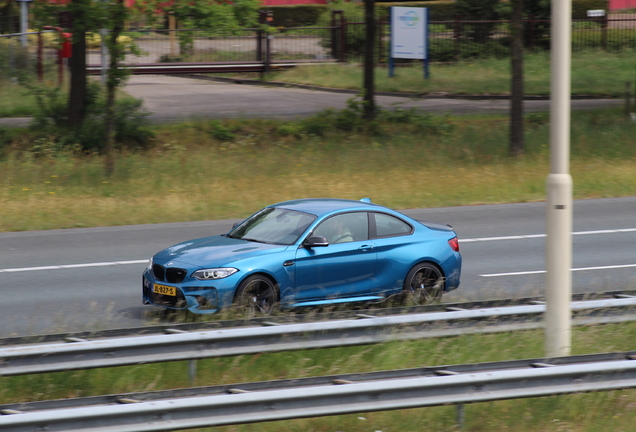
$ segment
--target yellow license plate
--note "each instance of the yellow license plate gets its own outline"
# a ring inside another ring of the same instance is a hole
[[[164,295],[175,296],[177,295],[177,291],[176,287],[162,285],[158,284],[154,284],[153,288],[153,292]]]

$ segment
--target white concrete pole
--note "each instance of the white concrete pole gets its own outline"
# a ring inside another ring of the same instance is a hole
[[[28,33],[28,0],[21,0],[20,3],[20,10],[21,14],[20,21],[20,32],[22,33]],[[28,44],[28,35],[24,34],[21,37],[21,44],[23,48],[27,48]]]
[[[552,0],[551,62],[550,171],[547,180],[547,199],[546,284],[545,345],[547,357],[565,356],[570,355],[571,345],[571,311],[570,307],[571,295],[572,235],[572,179],[569,172],[570,140],[570,112],[571,24],[571,0]]]

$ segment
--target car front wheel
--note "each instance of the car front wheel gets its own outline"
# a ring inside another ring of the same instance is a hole
[[[407,275],[403,289],[403,296],[405,304],[425,305],[434,303],[440,300],[444,291],[444,278],[440,269],[432,263],[422,263],[413,267]]]
[[[265,276],[259,275],[255,275],[247,278],[240,284],[235,297],[235,303],[248,317],[270,315],[274,309],[277,303],[278,297],[278,290],[276,285],[272,280]]]

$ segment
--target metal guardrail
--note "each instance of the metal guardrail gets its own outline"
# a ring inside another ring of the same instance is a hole
[[[545,359],[537,359],[436,367],[267,382],[177,390],[140,394],[114,395],[103,397],[40,402],[0,406],[0,429],[4,432],[23,432],[37,430],[73,432],[78,431],[122,432],[131,431],[164,431],[332,415],[467,403],[630,388],[636,388],[636,351]]]
[[[74,343],[52,343],[0,348],[0,376],[5,376],[161,362],[187,360],[269,352],[370,344],[394,340],[415,339],[465,334],[516,330],[542,327],[541,315],[545,310],[544,304],[469,310],[458,310],[420,314],[377,317],[359,316],[363,319],[320,322],[188,332],[177,331],[171,334],[117,338],[91,341],[73,340]],[[605,316],[590,314],[576,318],[574,324],[583,324],[635,320],[636,316],[628,310],[636,307],[636,298],[631,298],[583,301],[570,303],[572,311],[585,312],[615,308],[628,309],[626,314]]]
[[[347,307],[343,309],[309,309],[304,313],[280,314],[262,317],[191,322],[173,322],[151,326],[46,334],[16,337],[6,337],[0,338],[0,347],[5,346],[72,341],[80,339],[92,340],[110,338],[162,334],[176,331],[185,332],[202,331],[214,329],[276,325],[344,319],[354,319],[384,316],[464,310],[484,309],[500,307],[540,304],[544,302],[543,297],[529,297],[527,298],[491,300],[457,303],[442,303],[420,306],[393,306],[387,305],[387,301],[381,302],[370,308],[362,309]],[[581,301],[636,297],[636,290],[619,290],[596,293],[589,293],[573,294],[572,301]]]

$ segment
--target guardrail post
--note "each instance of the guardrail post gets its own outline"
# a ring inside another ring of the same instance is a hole
[[[464,422],[465,418],[464,405],[462,404],[457,404],[456,407],[456,422],[459,430],[463,430],[464,428]]]
[[[188,371],[189,379],[192,384],[194,384],[196,379],[197,371],[197,360],[195,359],[191,359],[193,360],[189,360]]]

